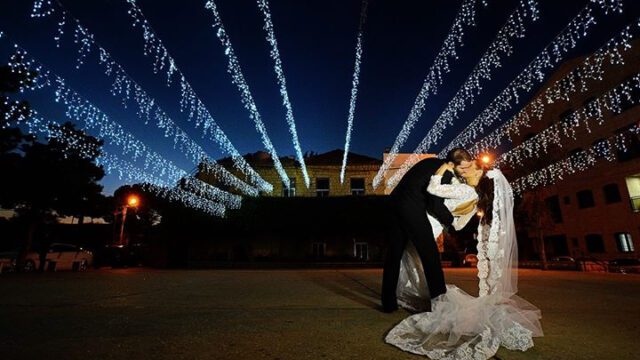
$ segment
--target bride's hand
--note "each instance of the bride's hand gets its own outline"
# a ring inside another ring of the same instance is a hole
[[[449,162],[450,163],[445,163],[437,170],[436,175],[440,175],[441,176],[447,171],[453,171],[454,166],[453,164]]]

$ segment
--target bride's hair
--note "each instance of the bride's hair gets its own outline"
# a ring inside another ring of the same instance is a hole
[[[483,169],[483,174],[478,183],[475,189],[478,195],[478,201],[477,206],[478,210],[483,212],[481,223],[486,225],[490,223],[492,219],[493,206],[494,194],[494,182],[492,178],[487,177],[487,173],[490,169],[481,165],[477,160],[476,162],[477,166]]]

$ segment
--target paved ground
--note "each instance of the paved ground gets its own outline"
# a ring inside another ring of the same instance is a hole
[[[87,273],[0,274],[0,357],[10,359],[46,358],[51,359],[136,359],[141,358],[170,359],[420,359],[384,343],[382,339],[387,330],[408,314],[403,311],[385,315],[377,310],[381,270],[284,270],[250,271],[230,270],[166,271],[141,269],[91,271]],[[542,308],[545,337],[537,339],[534,348],[525,353],[500,350],[498,359],[638,359],[638,340],[640,336],[640,276],[630,275],[521,270],[520,295]],[[467,269],[448,269],[446,273],[447,280],[470,292],[476,287],[475,272]]]

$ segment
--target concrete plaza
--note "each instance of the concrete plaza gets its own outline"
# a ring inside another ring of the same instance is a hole
[[[6,274],[0,275],[0,357],[10,359],[46,358],[51,359],[390,359],[420,359],[383,342],[383,336],[392,326],[408,315],[404,310],[388,314],[378,311],[381,274],[379,269],[337,270],[174,270],[122,269],[91,271],[84,273]],[[640,276],[634,275],[528,270],[521,270],[519,294],[542,309],[545,337],[535,339],[535,347],[524,353],[500,349],[498,359],[637,359],[640,334]],[[470,269],[446,269],[447,281],[477,295],[475,271]]]

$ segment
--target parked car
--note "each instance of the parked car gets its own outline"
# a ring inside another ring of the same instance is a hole
[[[463,266],[469,267],[473,267],[477,266],[478,259],[476,254],[466,254],[463,260]]]
[[[46,255],[45,264],[45,270],[63,270],[86,271],[93,261],[93,256],[92,252],[71,244],[57,243],[53,243],[49,248]],[[23,271],[28,272],[36,270],[40,267],[40,254],[36,252],[31,252],[27,254],[23,267]]]
[[[622,259],[615,259],[608,262],[610,272],[625,273],[636,273],[636,274],[640,273],[640,259],[624,258]]]
[[[0,273],[11,272],[15,271],[16,267],[16,263],[18,252],[14,251],[9,251],[11,252],[0,252]]]

